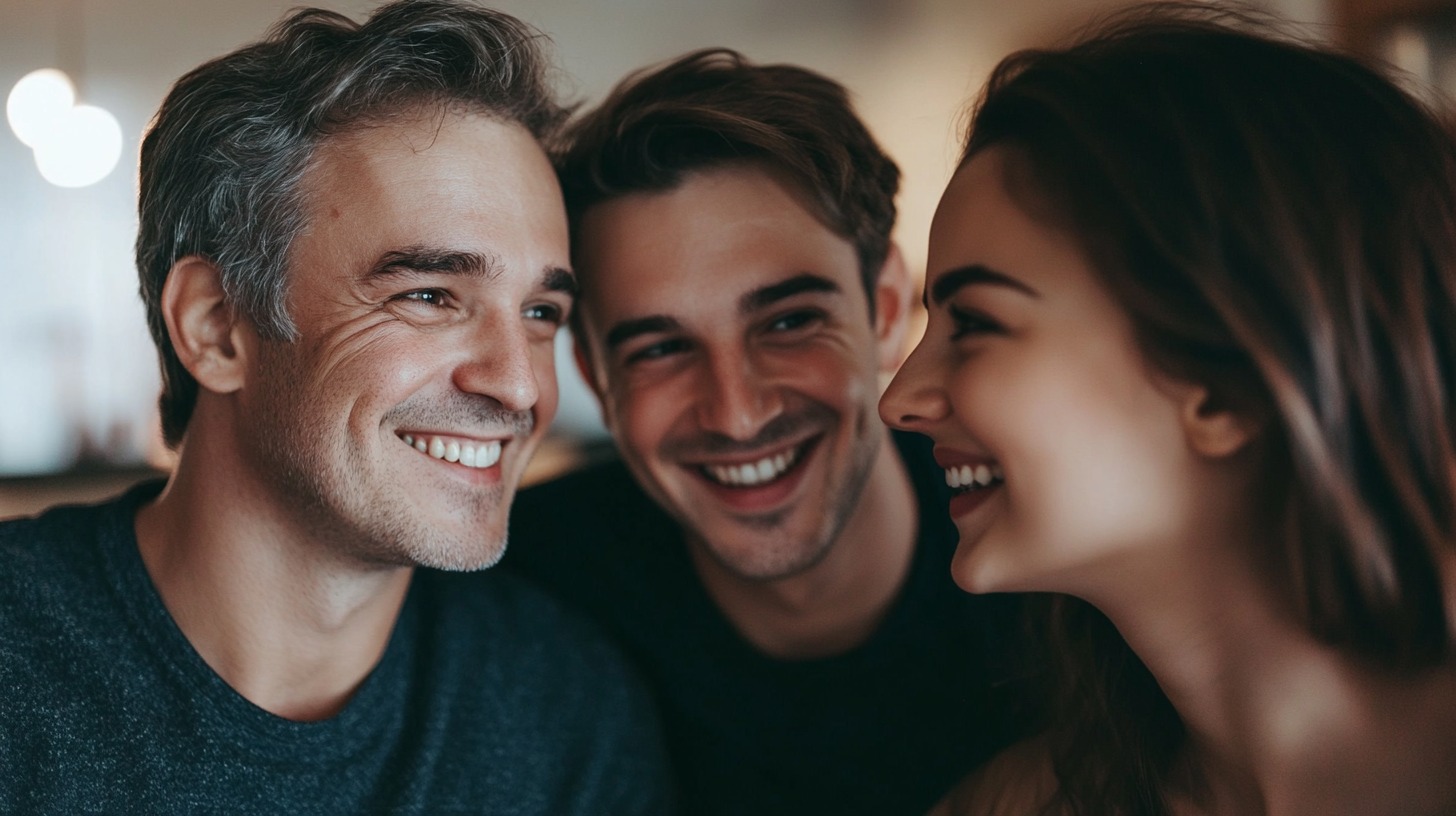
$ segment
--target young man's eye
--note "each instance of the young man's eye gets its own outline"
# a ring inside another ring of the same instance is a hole
[[[810,324],[821,318],[820,312],[809,310],[801,310],[782,315],[771,321],[767,327],[769,331],[776,332],[792,331]]]
[[[952,339],[957,340],[965,337],[988,334],[999,333],[1003,331],[1002,326],[984,314],[978,311],[951,306],[947,309],[952,322]]]
[[[626,358],[626,363],[630,364],[657,360],[686,351],[689,347],[688,341],[680,339],[670,339],[648,345],[630,353]]]

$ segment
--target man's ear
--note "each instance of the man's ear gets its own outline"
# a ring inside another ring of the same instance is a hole
[[[598,380],[586,339],[577,335],[573,329],[572,343],[574,358],[578,372],[597,398],[599,402],[603,401],[605,392],[605,383]]]
[[[170,270],[162,291],[161,308],[173,348],[180,361],[202,388],[217,393],[229,393],[241,388],[244,382],[245,341],[242,336],[248,329],[225,301],[219,270],[213,263],[197,256],[187,256],[175,262]]]
[[[581,377],[587,384],[597,402],[603,423],[611,433],[615,435],[616,429],[611,403],[608,398],[607,385],[604,372],[598,370],[593,361],[592,353],[587,341],[573,331],[573,354],[577,369]]]
[[[892,241],[886,259],[877,277],[875,288],[875,328],[879,353],[879,362],[881,371],[891,375],[898,369],[906,354],[906,337],[910,321],[909,317],[913,300],[913,284],[902,254],[898,246]]]
[[[1239,452],[1259,435],[1263,422],[1238,410],[1226,400],[1220,398],[1205,385],[1185,385],[1179,387],[1180,417],[1189,447],[1196,453],[1208,458],[1223,458]]]

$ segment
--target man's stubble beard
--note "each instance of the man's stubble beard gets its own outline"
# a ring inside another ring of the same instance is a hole
[[[746,581],[767,582],[794,577],[814,568],[827,557],[844,532],[859,503],[874,466],[886,431],[876,434],[871,425],[871,413],[859,411],[856,418],[856,432],[844,481],[837,485],[832,477],[824,482],[823,491],[828,500],[826,511],[827,522],[819,526],[811,543],[788,537],[791,531],[783,531],[783,537],[757,543],[752,552],[738,558],[714,544],[712,538],[689,526],[685,518],[679,519],[692,545],[699,548],[724,570]],[[781,525],[793,508],[753,519],[739,520],[768,532]]]
[[[288,343],[262,343],[282,347],[263,354],[259,369],[270,373],[258,385],[268,395],[257,409],[244,450],[253,454],[252,468],[271,486],[270,495],[285,515],[322,553],[364,568],[426,567],[454,571],[470,571],[494,565],[505,552],[504,531],[497,542],[486,541],[483,529],[478,539],[460,541],[440,534],[440,530],[401,505],[401,497],[389,495],[386,477],[350,440],[346,430],[341,438],[326,419],[308,413],[309,397],[318,391],[289,387],[290,383],[312,382],[315,374],[300,366]],[[497,485],[473,496],[462,490],[461,507],[503,502],[505,486]],[[369,490],[367,482],[374,481],[376,490]]]

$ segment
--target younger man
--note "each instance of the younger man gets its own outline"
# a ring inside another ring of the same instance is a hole
[[[899,173],[855,116],[840,85],[792,66],[756,66],[730,51],[703,51],[628,80],[574,126],[560,167],[582,287],[577,334],[579,360],[624,460],[523,493],[513,517],[509,563],[596,616],[636,661],[658,697],[686,811],[695,814],[919,814],[1010,738],[996,687],[1003,601],[969,596],[952,584],[948,569],[956,538],[924,439],[888,433],[876,413],[880,378],[898,365],[913,294],[902,260],[890,243]]]

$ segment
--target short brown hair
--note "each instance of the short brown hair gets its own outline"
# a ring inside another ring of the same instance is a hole
[[[558,169],[573,230],[590,206],[634,192],[666,191],[678,185],[687,173],[737,163],[758,163],[787,176],[808,195],[814,216],[828,229],[854,243],[866,289],[873,306],[874,282],[888,254],[900,173],[855,114],[844,86],[815,72],[793,65],[757,65],[729,49],[707,49],[688,53],[664,65],[642,70],[623,79],[601,105],[572,123],[564,136],[568,147],[558,158]]]

